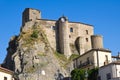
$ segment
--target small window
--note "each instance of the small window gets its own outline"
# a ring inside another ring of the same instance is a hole
[[[98,76],[98,80],[101,80],[101,76]]]
[[[82,61],[80,61],[80,65],[82,65]]]
[[[4,80],[7,80],[7,77],[4,77]]]
[[[105,55],[106,61],[108,61],[108,55]]]
[[[87,62],[91,61],[90,60],[89,56],[88,58],[87,56]]]
[[[86,38],[86,42],[88,42],[88,38]]]
[[[33,14],[36,14],[34,11]]]
[[[90,59],[91,58],[87,57],[87,64],[90,64]]]
[[[70,32],[73,32],[73,28],[70,28]]]
[[[119,72],[119,77],[120,75],[120,70]]]
[[[86,34],[89,34],[88,31],[89,30],[86,30]]]
[[[69,38],[71,38],[71,35],[69,35]]]
[[[75,63],[73,63],[73,67],[76,68]]]
[[[51,26],[51,29],[54,30],[55,30],[55,26]]]
[[[111,78],[111,74],[110,73],[106,74],[106,76],[107,80],[110,80]]]

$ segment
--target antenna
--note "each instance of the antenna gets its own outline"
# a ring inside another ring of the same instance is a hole
[[[118,52],[118,57],[120,57],[120,52]]]

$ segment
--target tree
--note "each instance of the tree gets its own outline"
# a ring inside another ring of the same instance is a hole
[[[81,69],[74,69],[71,73],[71,79],[74,80],[84,80],[85,78],[85,70]]]
[[[31,35],[32,38],[38,38],[38,31],[34,30],[36,31],[33,31],[33,33]]]
[[[93,68],[95,69],[88,70],[88,80],[97,80],[98,74],[98,68]]]

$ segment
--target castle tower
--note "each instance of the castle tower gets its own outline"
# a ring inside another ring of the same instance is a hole
[[[26,8],[23,13],[22,18],[22,24],[23,26],[26,22],[30,21],[33,21],[37,19],[41,19],[41,12],[39,10],[30,8]]]
[[[101,35],[92,35],[91,38],[92,48],[94,49],[98,49],[103,48],[103,39]]]
[[[70,48],[69,41],[69,34],[68,30],[69,32],[68,23],[68,19],[67,18],[63,16],[64,17],[59,18],[59,22],[58,20],[59,24],[58,22],[59,26],[59,29],[58,27],[59,31],[59,48],[61,49],[59,49],[61,53],[62,53],[68,58],[70,56],[71,56]]]
[[[85,49],[84,46],[85,48],[84,43],[85,45],[84,41],[84,37],[81,36],[77,38],[77,42],[79,54],[82,55],[85,51]]]

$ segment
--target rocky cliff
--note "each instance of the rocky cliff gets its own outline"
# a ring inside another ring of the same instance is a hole
[[[14,71],[15,73],[15,77],[20,80],[57,80],[58,77],[68,77],[70,73],[70,70],[72,70],[71,60],[72,56],[71,55],[70,59],[66,59],[66,58],[63,54],[59,54],[59,53],[52,49],[51,45],[49,43],[48,39],[44,30],[43,27],[39,26],[40,25],[36,22],[29,22],[21,28],[21,32],[20,32],[19,36],[15,36],[10,39],[9,46],[7,49],[8,52],[4,62],[3,66]]]

